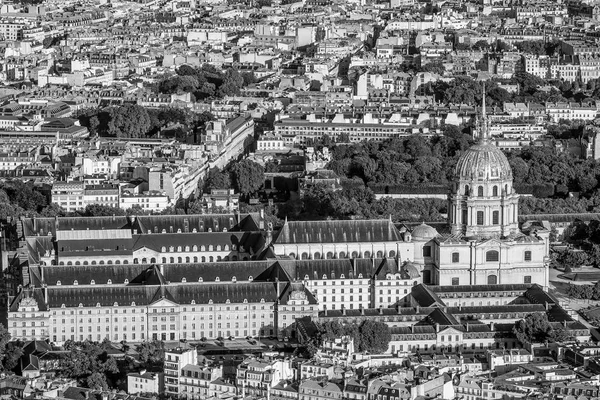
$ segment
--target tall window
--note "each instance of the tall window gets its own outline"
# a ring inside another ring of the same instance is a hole
[[[477,211],[477,225],[484,225],[484,212],[482,211]]]
[[[495,262],[499,261],[499,255],[498,251],[494,250],[491,250],[486,253],[486,261],[489,262]]]
[[[471,194],[469,192],[470,190],[469,185],[465,185],[465,195],[469,196],[467,195]]]
[[[429,246],[424,246],[423,249],[423,256],[426,257],[431,257],[431,247]]]
[[[492,224],[494,225],[498,225],[499,223],[499,211],[493,211],[492,214]]]
[[[493,186],[493,196],[498,196],[498,188],[497,186]]]
[[[525,251],[524,254],[524,261],[531,261],[532,257],[532,255],[531,251]]]
[[[459,254],[458,252],[454,252],[453,254],[452,252],[452,262],[454,263],[458,263],[459,261]]]
[[[483,197],[483,186],[479,186],[478,189],[478,197]]]
[[[457,277],[453,277],[451,282],[453,283],[450,283],[454,286],[458,286],[459,284],[459,278]]]

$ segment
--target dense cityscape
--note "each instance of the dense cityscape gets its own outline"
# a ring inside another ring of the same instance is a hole
[[[0,0],[0,398],[50,400],[484,400],[501,399],[590,400],[600,398],[600,37],[600,3],[595,0],[436,1],[404,0],[141,0],[137,1],[81,0]]]

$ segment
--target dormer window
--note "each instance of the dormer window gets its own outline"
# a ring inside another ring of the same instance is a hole
[[[95,280],[92,279],[90,282],[91,285],[95,285]]]
[[[232,282],[236,282],[237,280],[235,276],[232,277]]]
[[[129,280],[127,279],[125,279],[124,284],[129,284]]]
[[[253,276],[249,276],[248,279],[248,281],[253,281]]]
[[[193,305],[197,304],[196,303],[195,300],[192,300],[191,303]]]
[[[112,284],[112,280],[110,278],[107,282],[108,285],[111,285]]]
[[[203,282],[203,278],[201,277],[199,277],[198,280],[198,282]]]
[[[231,303],[229,299],[227,299],[225,303],[226,304],[230,304]]]
[[[61,285],[61,281],[59,279],[56,283],[57,286],[60,286]]]
[[[118,307],[118,302],[114,302],[113,306],[116,307]]]
[[[216,282],[219,282],[220,280],[219,276],[218,278],[217,276],[215,279]]]
[[[243,301],[244,304],[247,304],[248,302],[247,298],[246,300],[245,298]]]
[[[78,281],[76,280],[74,280],[73,285],[78,285]]]
[[[133,301],[131,304],[132,307],[135,307],[136,305],[135,301],[134,303]],[[135,310],[134,311],[135,313]]]
[[[188,282],[186,281],[188,280],[184,277],[183,277],[181,282],[184,283]]]

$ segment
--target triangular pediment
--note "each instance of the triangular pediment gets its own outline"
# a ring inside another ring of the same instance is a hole
[[[154,302],[150,304],[150,306],[155,307],[167,307],[178,306],[178,304],[166,298],[160,298]]]
[[[483,241],[476,244],[476,247],[486,248],[487,247],[492,247],[496,248],[500,246],[501,247],[507,247],[509,246],[507,242],[497,238],[492,238]]]
[[[462,336],[462,332],[452,327],[448,327],[444,329],[441,329],[439,333],[442,334],[461,334]]]

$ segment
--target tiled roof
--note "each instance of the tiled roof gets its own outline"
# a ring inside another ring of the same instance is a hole
[[[280,230],[275,236],[274,243],[278,244],[295,243],[333,243],[364,242],[400,242],[402,239],[400,234],[392,222],[388,220],[332,220],[330,221],[300,221],[286,222]]]

